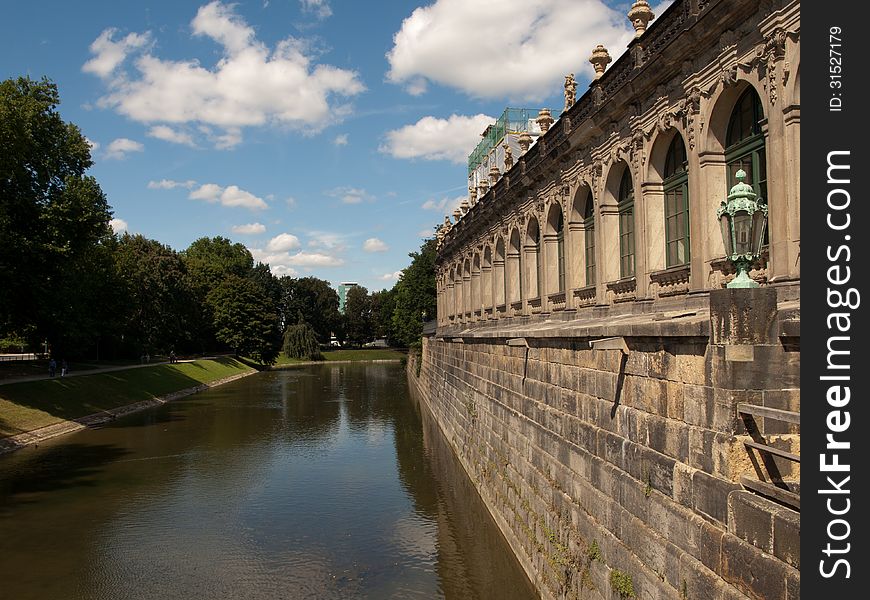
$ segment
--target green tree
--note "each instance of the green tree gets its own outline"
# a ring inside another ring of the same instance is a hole
[[[231,274],[209,292],[206,301],[213,315],[213,323],[216,339],[233,349],[237,356],[248,356],[264,364],[274,364],[281,346],[281,334],[273,304],[267,294],[251,279]]]
[[[372,323],[375,338],[380,338],[387,339],[391,346],[393,345],[394,339],[392,323],[392,318],[395,307],[395,293],[394,288],[389,290],[383,290],[371,293],[372,317]]]
[[[282,349],[283,353],[290,358],[303,359],[315,361],[323,360],[316,334],[311,326],[305,322],[302,314],[298,312],[298,319],[296,324],[289,326],[285,332]]]
[[[315,277],[293,278],[284,276],[280,279],[284,292],[284,304],[285,322],[292,322],[300,312],[303,316],[303,320],[310,325],[315,332],[320,343],[325,344],[329,343],[332,332],[338,334],[341,327],[341,317],[339,311],[339,300],[337,292],[330,286],[329,282]],[[292,314],[293,320],[287,317]]]
[[[106,318],[109,304],[99,300],[110,278],[101,276],[111,271],[111,258],[105,248],[113,239],[109,223],[111,212],[105,197],[95,179],[84,174],[92,164],[89,144],[76,125],[64,122],[57,111],[60,100],[56,85],[47,79],[35,81],[26,77],[0,81],[0,249],[0,332],[28,330],[39,341],[47,337],[57,351],[75,351],[94,342],[111,320]]]
[[[254,266],[253,258],[245,246],[219,236],[213,238],[205,237],[197,239],[181,254],[187,273],[187,285],[191,291],[196,309],[192,330],[196,332],[196,342],[201,351],[215,347],[218,341],[214,325],[215,321],[211,303],[207,302],[208,295],[230,276],[245,278],[249,277]]]
[[[187,272],[181,257],[169,247],[139,235],[124,234],[120,239],[114,252],[115,269],[124,300],[122,332],[128,348],[136,353],[157,351],[167,353],[171,350],[184,347],[193,334],[190,328],[195,319],[191,319],[194,308],[192,295],[187,285]]]
[[[361,286],[354,286],[348,290],[345,302],[344,321],[346,339],[352,343],[361,345],[374,340],[374,331],[372,319],[372,302],[367,289]]]
[[[402,345],[409,346],[420,342],[424,322],[435,317],[437,300],[435,276],[436,243],[433,238],[424,241],[419,252],[413,252],[408,255],[412,258],[411,264],[403,270],[399,280],[395,286],[395,306],[392,317],[392,324],[395,341]]]

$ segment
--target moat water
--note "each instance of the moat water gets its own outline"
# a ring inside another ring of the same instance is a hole
[[[321,365],[259,374],[113,422],[102,428],[69,435],[0,458],[0,599],[279,599],[386,598],[524,599],[537,597],[473,487],[428,415],[410,398],[404,372],[398,364]]]

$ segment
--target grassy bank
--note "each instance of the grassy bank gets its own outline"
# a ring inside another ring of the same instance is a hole
[[[406,357],[406,353],[391,349],[384,349],[375,348],[371,349],[343,349],[323,351],[324,362],[337,361],[355,361],[388,360],[398,360]],[[276,366],[297,364],[309,362],[307,360],[290,358],[283,354],[281,354],[276,362]]]
[[[250,366],[228,357],[210,360],[201,360],[189,363],[168,364],[75,377],[50,379],[0,386],[0,438],[33,430],[65,420],[73,419],[164,395],[252,370]]]

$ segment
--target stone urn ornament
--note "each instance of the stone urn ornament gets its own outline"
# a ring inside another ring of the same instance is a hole
[[[536,119],[535,119],[540,128],[543,133],[546,133],[554,122],[551,112],[549,108],[541,108],[539,113]]]
[[[589,59],[589,61],[593,66],[595,73],[594,81],[599,79],[603,76],[607,64],[613,61],[612,60],[607,49],[603,45],[599,44],[593,49],[592,54]]]
[[[627,14],[627,15],[632,24],[635,29],[634,39],[641,37],[646,30],[649,22],[655,18],[655,16],[648,3],[647,0],[636,0]]]

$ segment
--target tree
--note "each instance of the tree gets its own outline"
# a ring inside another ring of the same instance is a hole
[[[348,290],[345,302],[345,333],[347,340],[354,344],[361,345],[371,341],[375,338],[372,320],[372,302],[367,289],[361,286],[354,286]]]
[[[436,243],[433,238],[424,241],[419,252],[413,252],[408,255],[412,258],[411,264],[403,270],[399,280],[394,287],[396,303],[392,318],[393,331],[397,342],[407,347],[420,342],[424,322],[435,317],[437,298],[435,276]]]
[[[329,282],[313,277],[306,277],[296,279],[286,276],[281,278],[281,284],[284,290],[284,302],[285,322],[293,322],[297,314],[302,313],[304,321],[310,325],[315,332],[320,343],[325,344],[329,343],[331,334],[341,328],[341,319],[339,311],[339,300],[337,292],[330,286]],[[292,321],[288,316],[293,315]]]
[[[380,338],[387,339],[392,346],[394,339],[392,324],[392,318],[395,307],[395,288],[388,290],[383,290],[371,293],[372,319],[373,332],[375,338]]]
[[[215,346],[218,341],[214,327],[214,316],[211,304],[206,301],[209,294],[214,290],[226,279],[231,276],[247,279],[254,267],[253,258],[245,246],[219,236],[212,238],[204,237],[196,240],[181,254],[187,273],[187,285],[191,291],[195,305],[199,309],[194,317],[195,321],[193,330],[197,332],[198,344],[201,350]]]
[[[77,126],[63,121],[57,111],[60,100],[56,85],[47,79],[36,81],[25,78],[0,82],[0,243],[0,332],[28,330],[39,341],[47,337],[55,349],[75,350],[94,342],[106,322],[107,304],[99,301],[101,289],[109,280],[98,275],[111,271],[111,259],[105,248],[113,239],[109,223],[111,212],[105,197],[95,179],[84,174],[92,164],[89,144]]]
[[[187,273],[184,262],[176,252],[167,246],[139,235],[124,234],[120,239],[114,252],[115,271],[124,300],[125,307],[121,329],[128,348],[137,353],[161,351],[166,353],[184,345],[192,336],[193,297],[187,285]]]
[[[309,324],[304,321],[303,315],[299,312],[297,323],[288,327],[285,333],[282,350],[286,356],[291,358],[304,359],[315,361],[323,360],[316,334]]]
[[[209,292],[206,300],[213,315],[213,323],[216,339],[232,348],[237,356],[248,356],[264,364],[274,364],[281,346],[281,333],[278,327],[278,318],[274,311],[274,306],[269,298],[253,280],[233,274],[228,276]]]

